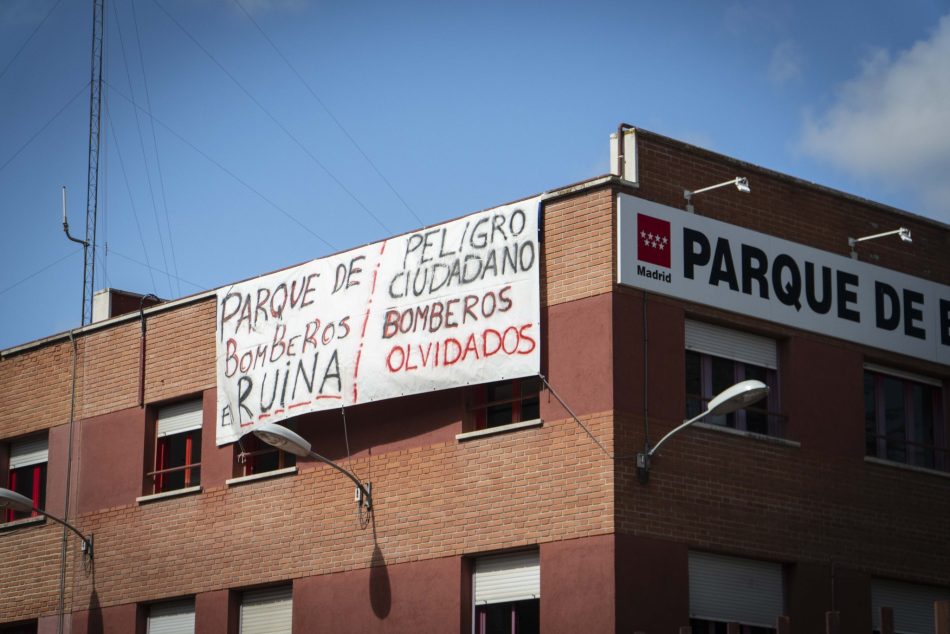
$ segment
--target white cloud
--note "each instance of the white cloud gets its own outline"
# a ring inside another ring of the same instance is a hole
[[[768,72],[768,77],[771,83],[777,86],[781,86],[800,78],[802,73],[803,56],[797,44],[791,40],[783,40],[775,46],[772,52]]]
[[[804,152],[857,176],[901,184],[915,191],[924,207],[919,212],[950,223],[950,14],[942,18],[929,39],[921,40],[895,57],[882,50],[876,51],[866,60],[861,75],[841,86],[834,104],[818,117],[806,116],[801,143]]]

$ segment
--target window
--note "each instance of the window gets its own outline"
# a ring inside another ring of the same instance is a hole
[[[784,614],[784,590],[782,564],[694,551],[690,551],[688,560],[689,572],[689,596],[691,624],[695,634],[725,634],[728,622],[740,624],[742,634],[765,634],[773,631],[778,618]]]
[[[866,455],[927,468],[945,470],[949,468],[946,443],[946,430],[943,416],[942,391],[939,382],[928,378],[866,365],[864,377],[865,420],[866,438]]]
[[[0,634],[37,634],[37,623],[34,619],[33,621],[24,622],[16,624],[8,624],[0,626]]]
[[[902,634],[929,634],[935,631],[934,614],[934,602],[950,599],[950,589],[882,579],[871,579],[872,622],[874,631],[879,632],[881,628],[880,607],[889,607],[893,609],[894,630]]]
[[[725,389],[743,380],[756,379],[770,387],[769,397],[759,403],[730,414],[705,417],[704,422],[756,433],[777,436],[784,436],[783,421],[779,411],[779,396],[777,370],[777,350],[775,340],[690,320],[686,320],[685,331],[686,352],[685,356],[686,418],[692,418],[704,412],[710,400]]]
[[[147,627],[146,634],[194,634],[195,628],[195,613],[194,600],[177,601],[153,604],[148,607]]]
[[[540,403],[539,394],[541,387],[540,377],[531,377],[477,386],[474,390],[474,404],[470,407],[474,420],[475,429],[483,429],[520,422],[540,419]]]
[[[253,434],[247,434],[234,444],[235,458],[235,477],[248,476],[277,470],[296,465],[296,456],[292,454],[276,448],[264,443]],[[289,428],[293,428],[292,423],[285,425]]]
[[[473,591],[475,616],[474,629],[477,634],[537,634],[540,630],[540,564],[538,551],[527,551],[509,554],[476,558],[473,582]]]
[[[48,438],[46,434],[42,434],[10,442],[9,471],[7,475],[7,488],[27,497],[33,501],[34,507],[39,508],[45,508],[48,454]],[[19,512],[7,509],[3,517],[4,521],[12,521],[38,515],[37,513]]]
[[[239,634],[290,634],[292,626],[292,586],[280,586],[244,592],[241,600]]]
[[[158,408],[156,427],[156,436],[154,452],[154,470],[149,474],[153,483],[153,493],[159,493],[197,486],[200,482],[200,465],[202,413],[202,399],[196,399]]]

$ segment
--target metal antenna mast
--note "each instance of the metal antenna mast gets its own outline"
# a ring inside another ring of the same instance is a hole
[[[82,326],[91,322],[94,288],[94,280],[98,190],[101,112],[104,0],[93,0],[93,21],[91,63],[89,142],[88,153],[86,227],[84,257],[82,310]]]

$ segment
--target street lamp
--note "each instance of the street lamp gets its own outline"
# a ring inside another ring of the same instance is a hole
[[[899,229],[880,233],[859,238],[848,238],[848,244],[851,249],[851,256],[853,259],[857,259],[857,254],[855,247],[857,243],[876,239],[893,235],[898,235],[902,241],[912,243],[912,237],[910,229],[901,226]]]
[[[72,525],[65,521],[41,509],[35,507],[32,500],[25,496],[5,488],[0,488],[0,509],[10,509],[20,512],[37,512],[49,518],[71,530],[81,538],[82,542],[82,550],[84,557],[93,558],[93,534],[87,537]]]
[[[691,200],[693,196],[702,193],[726,186],[733,185],[742,193],[750,193],[751,191],[747,177],[735,177],[737,178],[717,184],[692,191],[690,190],[684,190],[684,197],[687,203],[686,208],[686,212],[693,212],[694,210]]]
[[[637,473],[639,481],[643,484],[648,483],[652,457],[657,451],[668,439],[689,426],[707,416],[729,414],[757,402],[768,394],[769,388],[759,380],[745,380],[730,387],[718,394],[710,401],[706,410],[695,417],[684,422],[663,436],[655,446],[650,449],[648,443],[645,452],[637,454]]]
[[[354,482],[357,488],[357,502],[362,504],[367,512],[372,509],[372,499],[371,494],[372,486],[370,482],[363,483],[352,473],[331,460],[311,451],[311,444],[299,435],[283,426],[273,423],[266,423],[253,430],[254,434],[262,441],[276,448],[301,457],[309,457],[325,463],[344,474]]]

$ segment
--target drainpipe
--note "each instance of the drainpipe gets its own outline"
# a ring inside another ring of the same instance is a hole
[[[139,404],[140,408],[144,407],[145,385],[145,362],[146,340],[146,320],[144,314],[144,302],[150,298],[156,302],[162,301],[155,295],[150,293],[142,297],[140,301],[140,322],[141,326],[140,345],[139,374]]]

